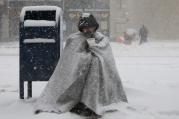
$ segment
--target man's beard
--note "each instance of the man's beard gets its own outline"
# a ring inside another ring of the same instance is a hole
[[[91,32],[89,31],[87,32],[82,32],[86,35],[85,36],[92,38],[94,38],[94,36],[95,32]]]

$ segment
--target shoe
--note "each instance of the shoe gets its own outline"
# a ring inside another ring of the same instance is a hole
[[[90,109],[86,107],[87,108],[83,108],[85,109],[81,112],[81,114],[79,115],[87,117],[90,119],[97,119],[102,117],[102,115],[99,115],[95,113],[95,112]]]
[[[90,119],[97,119],[102,117],[102,116],[97,114],[90,109],[85,105],[83,103],[79,103],[73,107],[70,111],[70,112],[75,113],[82,116],[87,117],[87,119],[89,118]]]
[[[42,112],[41,110],[37,110],[33,113],[36,114],[38,114]]]
[[[75,113],[80,115],[80,113],[84,110],[85,106],[83,103],[79,103],[75,105],[70,111],[70,112]]]

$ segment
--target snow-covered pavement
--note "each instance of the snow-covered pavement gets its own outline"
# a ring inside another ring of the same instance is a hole
[[[179,41],[170,41],[156,42],[154,41],[140,46],[136,44],[129,45],[125,45],[116,43],[111,43],[116,62],[117,67],[127,94],[129,102],[129,104],[122,104],[117,108],[121,109],[117,112],[105,114],[103,118],[106,119],[179,119],[179,94],[178,96],[179,88]],[[35,97],[37,97],[45,86],[46,82],[37,82],[33,84],[33,99],[19,100],[18,88],[19,78],[19,64],[18,45],[17,41],[12,43],[6,43],[0,44],[0,85],[0,118],[3,119],[44,119],[84,119],[77,115],[69,113],[58,115],[59,114],[42,113],[38,115],[34,115],[32,111],[32,103]]]

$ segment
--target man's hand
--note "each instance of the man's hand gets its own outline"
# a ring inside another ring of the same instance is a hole
[[[97,46],[97,44],[95,38],[88,38],[87,41],[88,45],[91,46]]]
[[[103,35],[103,34],[99,32],[95,32],[94,37],[95,38],[89,38],[88,37],[87,42],[90,47],[95,47],[102,48],[106,47],[109,43],[109,39]]]
[[[95,32],[94,34],[94,38],[95,38],[97,43],[101,41],[104,37],[104,35],[103,34],[99,32]]]

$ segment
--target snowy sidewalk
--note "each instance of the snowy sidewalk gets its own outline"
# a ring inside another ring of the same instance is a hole
[[[123,104],[119,107],[120,111],[104,115],[104,119],[179,119],[179,94],[178,96],[179,88],[179,41],[171,42],[167,41],[163,42],[155,42],[153,41],[140,46],[136,44],[129,45],[125,45],[116,43],[111,43],[116,62],[117,67],[122,80],[129,100],[129,104]],[[0,118],[5,119],[25,119],[23,118],[30,119],[84,119],[76,114],[67,113],[59,115],[55,114],[43,113],[38,115],[34,115],[32,111],[32,103],[34,98],[38,96],[45,86],[46,82],[39,82],[33,84],[33,99],[29,100],[19,100],[18,88],[19,74],[19,55],[18,42],[11,43],[0,44],[0,73],[1,77],[0,80]]]
[[[15,41],[13,42],[0,42],[0,53],[1,57],[3,55],[12,55],[10,56],[15,55],[19,55],[19,42]]]

